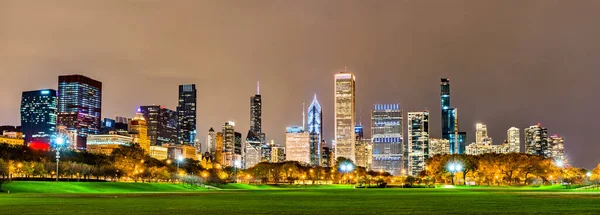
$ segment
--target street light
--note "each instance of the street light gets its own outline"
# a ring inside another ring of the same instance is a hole
[[[556,166],[560,168],[561,172],[560,178],[559,181],[562,185],[563,183],[563,175],[565,164],[563,160],[561,159],[556,159],[554,163],[555,163]]]
[[[59,165],[60,153],[60,149],[65,142],[67,142],[63,137],[59,136],[54,139],[56,151],[56,182],[58,182],[59,178]]]
[[[240,168],[241,168],[241,161],[239,160],[235,160],[234,163],[234,182],[238,183],[237,182],[237,169]]]
[[[179,167],[180,163],[184,161],[184,159],[181,155],[177,157],[177,169],[179,169]]]
[[[345,173],[346,173],[346,176],[349,172],[353,171],[354,167],[351,163],[342,163],[344,164],[340,164],[340,172]]]
[[[454,182],[455,173],[458,172],[462,171],[462,167],[463,168],[461,164],[459,163],[451,163],[448,165],[448,169],[452,174],[452,185],[456,184]]]

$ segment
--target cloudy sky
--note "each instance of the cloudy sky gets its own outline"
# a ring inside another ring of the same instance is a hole
[[[512,126],[523,128],[538,123],[566,139],[566,154],[572,164],[590,168],[600,161],[600,145],[597,134],[599,102],[600,32],[597,23],[600,18],[600,1],[571,0],[423,1],[387,0],[365,1],[340,0],[322,1],[255,0],[251,1],[153,0],[0,0],[0,124],[19,125],[19,106],[21,91],[57,87],[57,76],[61,74],[82,74],[103,82],[103,117],[133,116],[138,105],[159,104],[175,109],[178,84],[195,83],[198,89],[198,131],[202,134],[211,127],[219,128],[226,120],[234,120],[244,136],[249,126],[249,97],[255,93],[256,81],[260,81],[264,104],[263,125],[269,139],[284,144],[285,126],[302,124],[302,102],[309,103],[315,93],[324,108],[326,140],[333,139],[333,75],[346,67],[357,75],[357,117],[367,128],[370,124],[370,109],[374,103],[400,103],[405,111],[427,109],[431,111],[431,132],[433,137],[440,137],[439,81],[441,77],[450,77],[452,86],[452,106],[459,108],[460,130],[468,132],[469,141],[474,141],[475,122],[487,123],[491,135],[498,144],[506,138],[506,130]]]

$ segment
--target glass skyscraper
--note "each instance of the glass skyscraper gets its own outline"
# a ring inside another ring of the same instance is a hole
[[[179,85],[179,97],[177,109],[178,117],[178,137],[179,143],[184,144],[193,144],[195,139],[197,118],[196,111],[197,106],[197,102],[196,98],[197,94],[195,84],[189,84],[185,85]]]
[[[308,109],[308,131],[310,135],[310,147],[311,165],[318,166],[316,165],[321,165],[321,149],[322,135],[323,129],[322,125],[323,119],[321,106],[318,101],[315,94],[314,98]]]
[[[403,140],[402,111],[399,104],[375,104],[371,113],[371,135],[373,143],[373,170],[378,171],[382,170],[390,173],[394,175],[401,175],[402,171],[402,162]]]
[[[141,106],[140,110],[147,122],[148,136],[150,140],[150,144],[153,146],[157,145],[161,145],[165,143],[177,143],[177,112],[163,107],[158,105],[151,105],[149,106]]]
[[[22,95],[20,112],[21,116],[21,131],[23,132],[25,144],[27,144],[34,141],[50,145],[52,138],[56,135],[57,112],[57,94],[55,90],[49,89],[23,92]]]
[[[525,151],[527,154],[540,155],[546,157],[551,157],[548,136],[548,132],[547,128],[541,126],[541,123],[524,129],[525,139]]]
[[[250,130],[254,132],[254,133],[258,135],[258,134],[262,133],[262,97],[261,99],[259,84],[257,84],[257,91],[256,95],[252,96],[250,99]]]
[[[335,101],[334,106],[335,130],[335,158],[342,157],[355,161],[355,135],[354,131],[355,121],[355,77],[352,73],[346,72],[335,74]]]
[[[450,145],[450,154],[460,154],[459,150],[461,147],[458,141],[458,122],[457,109],[450,106],[450,81],[446,78],[441,78],[441,100],[442,130],[442,139],[448,140]]]
[[[407,174],[413,176],[418,176],[421,171],[425,170],[425,162],[429,157],[429,124],[428,126],[429,112],[427,111],[422,111],[418,112],[408,112],[408,138],[407,145],[408,151],[406,154],[408,159],[404,159],[407,161]]]
[[[65,75],[59,76],[58,93],[58,125],[66,126],[67,129],[72,129],[77,131],[77,144],[76,148],[79,150],[85,150],[86,146],[86,138],[88,134],[98,134],[101,129],[101,111],[102,89],[102,83],[98,81],[82,75]]]

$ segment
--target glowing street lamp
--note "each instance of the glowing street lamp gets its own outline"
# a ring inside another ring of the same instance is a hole
[[[587,172],[586,175],[588,178],[589,179],[591,177],[592,173],[591,172]]]
[[[563,173],[565,166],[565,162],[561,159],[556,159],[554,163],[556,166],[560,168],[561,172],[560,178],[559,180],[562,185],[563,180],[562,177],[563,177]]]
[[[179,167],[180,163],[184,161],[183,155],[182,157],[181,155],[177,157],[177,169],[179,169]]]
[[[452,174],[452,182],[453,186],[455,184],[454,181],[455,173],[458,172],[462,171],[462,167],[463,168],[461,164],[459,163],[451,163],[448,165],[448,169]]]
[[[59,136],[54,139],[54,140],[56,152],[56,165],[57,163],[56,170],[56,182],[58,182],[59,178],[59,165],[60,153],[60,149],[63,145],[64,144],[67,142],[69,142],[62,137],[63,136]]]
[[[241,168],[241,160],[235,160],[234,163],[234,182],[238,183],[237,182],[237,169],[240,168]]]

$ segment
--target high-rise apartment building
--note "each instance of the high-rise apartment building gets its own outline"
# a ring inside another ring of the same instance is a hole
[[[559,136],[555,134],[549,137],[548,138],[548,145],[549,151],[548,156],[556,160],[560,160],[565,161],[564,152],[564,138]]]
[[[355,132],[356,136],[355,149],[356,150],[355,154],[356,158],[355,165],[358,166],[364,167],[368,170],[372,170],[373,154],[373,145],[370,139],[364,137],[364,131],[362,126],[355,126]]]
[[[551,157],[551,154],[549,150],[548,137],[548,133],[547,128],[541,126],[541,124],[537,124],[529,127],[529,128],[524,129],[525,137],[525,148],[526,146],[525,152],[528,154],[541,155],[545,157]]]
[[[430,153],[429,153],[431,158],[432,157],[436,155],[441,155],[450,154],[450,148],[449,141],[444,139],[438,139],[430,138],[430,145],[429,149]]]
[[[148,136],[150,140],[150,145],[160,145],[169,143],[172,144],[177,143],[177,112],[163,107],[158,105],[152,105],[150,106],[141,106],[139,110],[140,110],[143,116],[146,120],[148,129]]]
[[[216,142],[215,143],[216,134],[213,128],[211,127],[208,132],[205,146],[206,146],[204,150],[203,149],[203,153],[208,153],[212,155],[214,155],[215,152]]]
[[[515,127],[511,127],[507,132],[507,139],[509,147],[508,151],[511,153],[519,153],[521,145],[520,144],[520,131],[519,129]]]
[[[284,162],[285,160],[285,147],[277,146],[273,146],[272,149],[272,162],[276,163],[280,162]]]
[[[346,72],[335,74],[335,100],[334,104],[335,132],[335,157],[345,157],[355,162],[355,139],[354,135],[355,115],[355,77],[352,73]]]
[[[215,136],[215,151],[214,158],[215,164],[218,164],[222,166],[224,161],[224,155],[223,151],[224,147],[223,139],[224,141],[223,133],[221,132],[217,132],[217,133]]]
[[[57,124],[65,126],[69,129],[77,130],[78,138],[76,149],[85,151],[87,135],[92,134],[98,134],[101,129],[101,112],[102,90],[102,83],[98,81],[82,75],[65,75],[59,76],[58,91],[58,120]]]
[[[286,140],[286,156],[285,161],[297,161],[303,163],[310,164],[310,137],[309,133],[304,131],[301,127],[298,126],[294,127],[287,127]]]
[[[402,123],[403,117],[402,118],[403,112],[399,104],[375,104],[371,113],[371,136],[373,144],[373,162],[372,160],[373,169],[378,171],[382,170],[390,173],[394,175],[400,175],[402,171],[403,161],[403,151],[407,150],[403,144],[403,127]]]
[[[408,112],[408,121],[407,125],[408,129],[408,139],[407,143],[408,153],[406,153],[408,158],[407,161],[407,174],[413,176],[417,176],[421,171],[425,170],[425,162],[429,157],[429,111],[420,111],[418,112]]]
[[[316,166],[321,165],[321,151],[322,145],[321,147],[323,128],[323,119],[322,110],[321,106],[317,100],[316,93],[313,100],[308,109],[308,120],[307,118],[308,126],[308,132],[310,135],[310,147],[311,161],[311,165]]]
[[[24,143],[27,144],[34,141],[49,145],[52,143],[52,138],[56,136],[57,116],[57,94],[55,90],[49,89],[42,89],[44,90],[28,91],[22,93],[20,112],[21,116],[21,128],[24,138]]]
[[[179,97],[177,109],[178,117],[178,137],[179,143],[184,144],[192,145],[195,141],[196,130],[197,116],[197,94],[195,84],[189,84],[185,85],[179,85]]]

